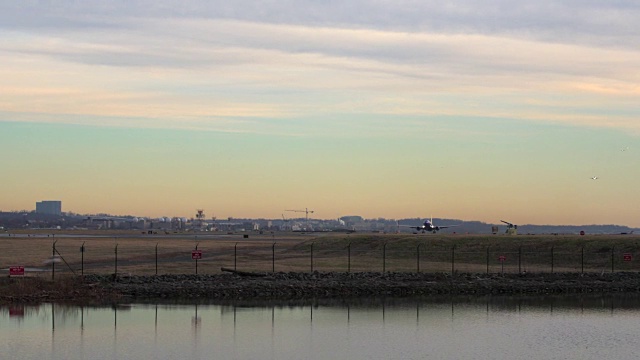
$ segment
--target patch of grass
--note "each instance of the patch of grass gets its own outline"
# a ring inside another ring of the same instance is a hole
[[[117,244],[117,273],[155,274],[157,261],[158,274],[183,273],[195,273],[195,262],[191,258],[191,251],[197,246],[203,253],[203,259],[198,262],[198,273],[207,274],[219,273],[222,266],[247,271],[271,271],[275,265],[276,271],[311,271],[311,249],[313,244],[313,269],[321,271],[346,271],[351,263],[351,271],[382,271],[383,265],[386,271],[416,271],[419,265],[421,271],[450,272],[452,268],[463,271],[500,272],[504,264],[504,271],[582,271],[639,270],[640,250],[638,236],[602,235],[581,236],[527,235],[509,236],[505,235],[377,234],[296,234],[292,233],[253,235],[248,240],[239,235],[234,237],[223,234],[217,237],[196,239],[193,235],[162,237],[140,237],[134,233],[116,232],[113,237],[93,237],[89,234],[75,233],[68,237],[61,233],[55,234],[56,252],[60,254],[63,261],[55,264],[55,273],[68,274],[115,273]],[[53,265],[43,263],[53,255],[53,237],[45,237],[41,233],[38,237],[0,238],[0,268],[19,265],[50,270]],[[623,261],[624,253],[632,253],[633,261]],[[80,253],[80,247],[84,244],[86,252]],[[505,263],[499,261],[500,255],[505,257]]]

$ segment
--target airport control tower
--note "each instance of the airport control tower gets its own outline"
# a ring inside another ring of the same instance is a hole
[[[199,229],[201,229],[206,226],[205,221],[205,217],[204,210],[202,209],[197,209],[196,218],[195,222],[194,223],[194,228]]]

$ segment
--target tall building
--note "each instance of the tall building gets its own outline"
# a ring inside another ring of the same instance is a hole
[[[36,202],[36,213],[45,214],[56,215],[60,215],[62,214],[61,207],[61,201],[39,201],[41,202]]]

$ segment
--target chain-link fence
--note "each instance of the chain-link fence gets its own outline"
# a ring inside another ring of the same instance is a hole
[[[72,273],[77,275],[115,273],[143,275],[166,274],[217,274],[225,269],[249,272],[417,272],[480,273],[565,272],[611,272],[640,270],[636,257],[639,250],[635,243],[625,246],[581,246],[568,248],[522,246],[496,247],[478,245],[472,246],[432,244],[426,242],[404,243],[378,241],[338,242],[308,241],[301,242],[287,241],[196,241],[189,239],[153,242],[153,240],[141,241],[114,238],[85,240],[66,238],[46,241],[25,240],[16,247],[14,243],[10,251],[0,247],[4,254],[0,257],[5,263],[0,266],[7,269],[13,265],[23,265],[27,270],[51,275]]]

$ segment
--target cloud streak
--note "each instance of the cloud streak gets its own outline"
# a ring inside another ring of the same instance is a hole
[[[155,123],[159,127],[237,131],[265,131],[290,135],[305,133],[301,128],[290,132],[289,120],[311,124],[321,118],[350,118],[357,123],[368,117],[385,116],[397,122],[413,123],[415,116],[498,118],[597,127],[610,127],[640,132],[640,122],[634,121],[638,114],[640,52],[630,45],[640,38],[640,31],[631,21],[640,11],[635,3],[622,1],[609,5],[592,2],[538,2],[534,5],[515,6],[505,1],[489,1],[481,7],[470,1],[444,5],[439,2],[309,2],[305,7],[285,2],[254,4],[193,1],[176,13],[174,3],[139,1],[125,6],[90,2],[68,4],[62,8],[43,8],[35,2],[1,4],[0,24],[7,30],[0,35],[1,92],[8,95],[0,101],[0,109],[18,119],[36,118],[54,122],[75,119],[85,124],[124,126],[133,122],[114,119],[149,119],[138,124]]]

